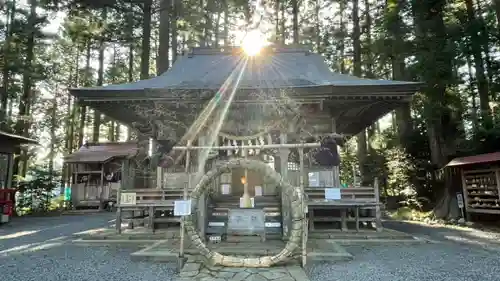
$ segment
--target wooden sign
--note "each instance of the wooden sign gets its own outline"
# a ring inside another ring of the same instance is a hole
[[[137,196],[135,192],[128,192],[124,193],[121,193],[120,196],[120,205],[136,205],[136,196]]]

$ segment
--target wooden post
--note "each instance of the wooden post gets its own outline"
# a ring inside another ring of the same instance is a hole
[[[206,194],[204,191],[200,196],[198,200],[197,221],[197,223],[199,231],[202,241],[205,241],[206,235],[206,213],[207,211]],[[201,145],[205,145],[207,144],[207,140],[205,136],[201,135],[198,138],[198,144]],[[197,153],[197,162],[199,166],[202,161],[202,157],[203,153]],[[204,164],[200,171],[196,171],[197,173],[202,171],[205,172],[205,167]],[[199,177],[196,178],[199,179]]]
[[[495,173],[496,175],[496,180],[497,186],[499,197],[500,200],[500,169],[496,169]],[[464,198],[466,198],[466,196],[464,193]]]
[[[299,154],[300,172],[299,176],[300,192],[302,193],[303,203],[302,207],[303,213],[303,220],[302,224],[303,228],[302,239],[302,267],[305,267],[307,262],[307,246],[308,228],[307,219],[308,201],[305,195],[304,188],[304,153],[303,148],[299,148]]]
[[[157,167],[156,172],[156,188],[158,189],[162,189],[163,187],[164,175],[164,171],[162,167]]]
[[[334,166],[333,169],[333,187],[338,188],[340,188],[340,173],[339,166]],[[336,134],[336,121],[333,117],[332,120],[332,133]],[[335,149],[337,150],[337,154],[338,152],[338,148],[336,145]]]
[[[188,194],[188,189],[190,189],[191,182],[190,167],[190,149],[189,149],[193,141],[189,140],[187,142],[187,146],[188,148],[186,152],[185,167],[185,171],[187,175],[187,183],[184,187],[183,194],[183,200],[187,200]],[[181,219],[180,247],[179,256],[179,270],[181,270],[184,264],[184,247],[185,231],[185,227],[184,220]]]
[[[99,197],[100,201],[99,210],[102,210],[104,206],[103,207],[104,201],[103,197],[104,193],[104,163],[101,163],[101,170],[100,187],[100,192]]]
[[[460,167],[460,172],[462,185],[463,197],[464,201],[465,215],[464,219],[467,221],[470,221],[470,216],[468,210],[469,203],[468,202],[468,193],[467,186],[463,169],[461,168]],[[499,175],[498,170],[497,169],[496,174],[497,183],[500,192],[500,188]]]
[[[8,157],[8,165],[7,176],[5,186],[5,188],[9,189],[12,188],[13,172],[14,163],[13,154],[9,153],[7,157]],[[2,188],[1,186],[0,188]]]
[[[282,220],[283,238],[287,238],[290,230],[289,228],[290,206],[288,203],[289,201],[285,198],[285,194],[282,189],[280,193],[281,198],[282,214]],[[288,169],[288,162],[289,148],[280,148],[279,152],[280,156],[280,173],[283,181],[287,181]],[[280,144],[283,145],[287,143],[287,133],[280,133]],[[283,209],[286,208],[286,210]]]
[[[377,232],[381,232],[383,229],[382,224],[382,220],[381,222],[382,217],[380,205],[379,186],[379,181],[377,177],[375,177],[374,182],[374,189],[376,204],[375,210],[376,222],[376,228]]]
[[[121,193],[122,187],[128,187],[129,183],[129,160],[130,159],[126,158],[122,161],[121,173],[122,175],[120,185],[118,185],[117,192],[117,203],[116,218],[115,225],[116,231],[119,235],[121,232],[122,215],[121,212]]]

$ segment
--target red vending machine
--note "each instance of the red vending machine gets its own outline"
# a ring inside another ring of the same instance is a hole
[[[14,189],[0,189],[0,224],[6,223],[10,221],[13,214],[14,213],[15,197],[16,190]]]

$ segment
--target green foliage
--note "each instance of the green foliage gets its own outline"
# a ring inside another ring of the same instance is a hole
[[[49,174],[46,169],[40,168],[36,169],[32,169],[26,179],[18,178],[17,189],[19,193],[19,196],[16,200],[16,210],[19,215],[27,215],[33,213],[47,212],[53,208],[53,192],[59,185],[59,178],[52,174]]]

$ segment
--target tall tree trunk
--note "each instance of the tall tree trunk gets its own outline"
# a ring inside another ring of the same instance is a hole
[[[78,147],[79,147],[83,146],[84,140],[84,136],[87,116],[87,108],[85,105],[81,105],[80,112],[79,126],[78,141]],[[90,80],[91,72],[90,74],[91,46],[91,41],[89,38],[86,43],[86,55],[85,76],[85,81],[84,79],[85,86],[90,86]]]
[[[339,22],[340,20],[340,28],[339,28],[342,35],[342,38],[339,40],[341,41],[339,45],[339,61],[339,69],[342,74],[346,74],[345,61],[345,37],[346,31],[344,15],[346,7],[346,3],[344,2],[347,0],[340,0],[339,9],[340,17]]]
[[[478,35],[480,28],[479,23],[475,15],[475,11],[473,5],[472,0],[465,0],[467,11],[468,23],[467,30],[471,37],[470,43],[470,47],[474,61],[475,69],[475,73],[480,101],[481,116],[485,122],[491,121],[491,111],[489,103],[490,99],[489,94],[489,90],[488,81],[485,74],[484,61],[483,62],[481,41]]]
[[[9,59],[11,51],[9,50],[11,49],[12,25],[15,19],[16,15],[16,0],[11,2],[11,7],[7,11],[6,19],[5,36],[3,47],[3,77],[1,93],[0,106],[0,129],[5,130],[8,128],[8,114],[9,88],[10,73],[9,68]]]
[[[54,96],[51,102],[50,117],[50,143],[49,152],[48,171],[50,179],[54,178],[53,177],[54,171],[54,162],[56,154],[55,147],[57,141],[57,137],[56,133],[58,121],[57,120],[57,109],[58,105],[57,100],[58,91],[57,87]]]
[[[170,22],[171,4],[171,0],[160,0],[160,15],[159,38],[158,58],[157,63],[157,74],[158,76],[167,71],[169,67],[169,59],[170,37]]]
[[[293,24],[292,29],[293,27],[293,43],[298,45],[299,43],[299,36],[298,17],[298,12],[299,14],[298,7],[298,0],[291,0],[292,2],[292,8]]]
[[[406,80],[405,73],[405,61],[404,38],[404,32],[402,28],[404,24],[400,13],[403,8],[404,2],[397,0],[388,0],[386,3],[386,17],[389,21],[387,30],[391,39],[391,59],[392,79],[401,81]],[[400,143],[406,148],[407,140],[412,124],[410,103],[405,103],[395,110],[397,126],[396,126]]]
[[[33,68],[32,66],[34,58],[35,37],[37,16],[36,12],[37,6],[37,0],[30,0],[30,14],[28,19],[29,31],[26,46],[26,52],[25,67],[23,73],[23,93],[19,105],[19,120],[16,125],[16,131],[21,135],[28,137],[29,135],[29,130],[31,123],[31,113],[30,111],[32,99],[32,84]],[[22,167],[20,175],[24,177],[26,175],[28,163],[28,158],[27,149],[22,149]]]
[[[360,30],[359,7],[359,0],[353,0],[352,16],[353,22],[352,41],[353,39],[353,74],[358,77],[362,77],[361,58],[361,51]],[[367,173],[365,167],[366,165],[367,147],[366,130],[362,129],[364,130],[357,135],[357,155],[359,163],[360,173],[362,180],[362,184],[364,185],[370,182],[367,177]]]
[[[283,0],[279,2],[281,3],[281,5],[280,9],[281,15],[281,20],[280,24],[281,28],[281,44],[284,46],[286,42],[286,21],[285,16],[286,6],[286,2]]]
[[[275,0],[274,4],[275,4],[274,8],[275,32],[275,36],[274,41],[275,43],[279,43],[280,41],[280,13],[279,15],[280,9],[280,0]]]
[[[214,0],[206,0],[206,4],[204,16],[205,17],[204,36],[205,46],[210,47],[208,46],[213,46],[213,38],[212,34],[213,28],[213,21],[212,17],[213,13]]]
[[[314,16],[316,24],[315,25],[315,31],[314,31],[316,50],[319,54],[320,53],[322,52],[321,45],[321,31],[320,18],[321,2],[320,0],[316,0],[315,5],[315,12]]]
[[[224,45],[225,47],[229,46],[229,29],[228,31],[229,25],[229,5],[228,0],[225,0],[224,3],[224,25],[223,29]]]
[[[145,0],[143,4],[143,24],[142,28],[143,32],[142,40],[141,53],[141,65],[140,80],[144,80],[149,78],[149,67],[151,43],[151,22],[152,4],[152,0]]]
[[[99,50],[98,59],[99,63],[98,76],[97,85],[102,86],[104,82],[104,56],[105,50],[104,33],[105,31],[103,30],[99,40]],[[99,142],[100,129],[101,123],[101,114],[98,110],[94,110],[93,127],[92,141],[95,143]],[[105,25],[107,18],[107,11],[104,7],[101,15],[102,17],[102,24]]]
[[[220,8],[218,8],[216,14],[216,19],[213,32],[214,34],[214,47],[217,48],[219,47],[220,35],[219,28],[220,30],[220,24],[221,12]]]
[[[498,29],[500,29],[500,0],[493,0],[494,4],[495,12],[497,20]]]
[[[372,44],[372,18],[370,12],[371,5],[370,0],[364,0],[365,15],[366,39],[366,44],[365,45],[367,46],[365,52],[364,51],[366,58],[366,65],[365,76],[369,78],[374,78],[374,74],[373,69],[374,59],[373,54],[371,50]]]
[[[472,67],[472,63],[471,59],[469,55],[466,56],[466,57],[468,69],[469,83],[469,89],[471,97],[471,102],[470,115],[472,126],[473,132],[477,132],[479,125],[477,113],[477,107],[476,100],[477,96],[474,85],[474,81]]]
[[[177,23],[180,11],[182,8],[182,1],[173,1],[172,6],[172,16],[171,29],[172,37],[171,41],[172,49],[172,66],[175,61],[176,61],[178,53],[178,30]],[[220,17],[220,12],[219,15]]]
[[[114,142],[116,141],[115,136],[116,136],[115,133],[115,123],[112,121],[110,121],[110,124],[108,128],[108,139],[110,142]]]

